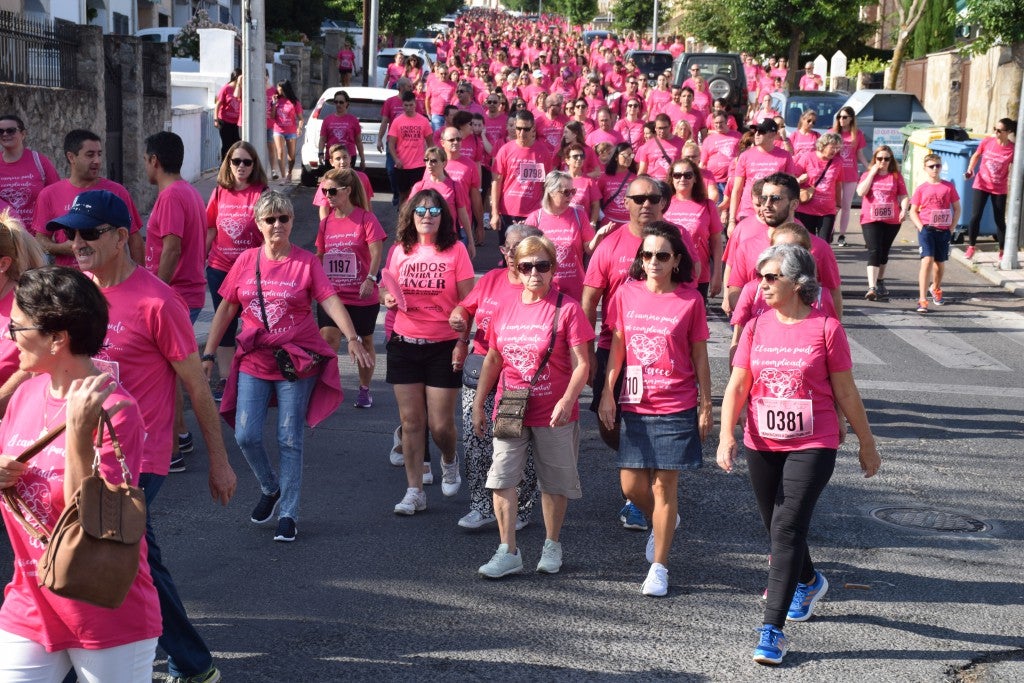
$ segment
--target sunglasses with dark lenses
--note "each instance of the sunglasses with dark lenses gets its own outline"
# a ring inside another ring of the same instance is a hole
[[[327,196],[333,197],[337,195],[339,191],[350,188],[343,185],[336,187],[325,187],[321,188],[322,192]]]
[[[233,166],[238,167],[238,166],[251,167],[254,165],[254,161],[252,159],[238,158],[231,158],[230,162]]]
[[[21,130],[19,127],[8,127],[4,128],[0,128],[0,135],[5,135],[9,136],[14,135]]]
[[[567,158],[574,160],[582,160],[586,157],[582,154],[570,154]]]
[[[639,103],[634,102],[630,102],[626,104],[627,108],[637,108],[640,106]]]
[[[441,213],[441,208],[436,206],[429,207],[419,206],[412,209],[415,215],[422,218],[428,215],[432,217],[438,217]]]
[[[627,199],[638,205],[643,205],[645,202],[653,205],[661,203],[662,199],[662,194],[640,194],[638,195],[627,195]]]
[[[839,120],[847,120],[851,119],[851,117],[847,115],[841,115],[837,116],[838,121]]]
[[[786,278],[783,274],[771,273],[760,273],[759,277],[770,284],[774,284],[777,280]]]
[[[524,275],[528,275],[535,270],[539,273],[548,273],[552,267],[552,262],[545,260],[532,262],[521,262],[516,265],[516,268],[518,272]]]
[[[780,195],[774,195],[761,195],[759,199],[760,199],[762,205],[775,204],[782,202],[785,199]]]
[[[691,171],[686,171],[682,172],[672,172],[672,178],[677,180],[680,179],[685,179],[690,180],[694,178],[695,174]]]
[[[996,127],[993,129],[995,133],[1005,133],[1009,131],[1007,130],[1009,129]],[[13,129],[5,129],[1,131],[0,132],[5,132],[5,133],[12,130]]]
[[[102,228],[90,228],[77,230],[65,227],[63,230],[64,234],[69,242],[73,242],[76,235],[80,236],[84,241],[95,241],[99,239],[102,234],[118,229],[112,226]]]
[[[423,160],[425,164],[433,164],[440,163],[440,159],[430,158],[424,158]]]
[[[518,132],[529,132],[533,130],[533,128],[531,127],[522,127],[516,126],[515,130]]]
[[[262,218],[261,220],[264,224],[269,225],[273,225],[277,223],[284,225],[288,224],[291,220],[291,216],[283,214],[282,215],[272,216],[267,216]]]
[[[887,162],[892,160],[894,158],[891,156],[878,156],[874,158],[878,161],[882,161]]]
[[[656,258],[658,262],[664,263],[668,261],[675,255],[669,252],[665,252],[661,251],[657,252],[653,252],[644,250],[640,254],[643,261],[648,262]]]
[[[485,103],[489,105],[496,105],[500,103],[498,100],[485,100]]]
[[[334,104],[336,107],[339,106],[347,105],[348,103],[347,101],[343,100],[334,100]]]
[[[560,189],[555,192],[560,194],[564,197],[569,198],[574,196],[576,192],[575,188],[568,188],[564,189]]]
[[[942,164],[928,164],[927,163],[926,168],[931,169],[940,169],[942,168]]]

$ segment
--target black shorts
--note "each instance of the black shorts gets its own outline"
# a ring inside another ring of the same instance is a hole
[[[423,179],[424,167],[409,169],[401,168],[395,168],[394,172],[399,193],[404,194],[410,192],[411,188],[418,182]]]
[[[386,382],[390,384],[423,384],[429,387],[456,389],[462,387],[462,372],[452,370],[452,353],[458,340],[434,342],[420,345],[403,342],[393,335],[387,344],[387,361]]]
[[[377,319],[380,308],[380,302],[363,306],[343,304],[351,319],[357,335],[365,338],[374,335]],[[337,329],[337,325],[330,317],[322,307],[317,305],[317,323],[320,328],[329,327]]]

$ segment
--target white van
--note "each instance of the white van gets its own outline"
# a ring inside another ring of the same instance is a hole
[[[176,36],[180,33],[181,27],[157,27],[153,28],[140,29],[136,32],[135,36],[146,42],[155,42],[159,43],[172,42]]]

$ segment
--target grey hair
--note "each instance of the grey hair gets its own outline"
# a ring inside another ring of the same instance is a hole
[[[837,133],[823,133],[818,139],[816,143],[816,150],[820,151],[825,149],[826,146],[833,144],[842,147],[842,139]]]
[[[544,182],[544,195],[542,201],[542,205],[545,210],[551,211],[550,200],[551,194],[558,190],[559,186],[563,181],[568,181],[571,185],[572,181],[572,177],[568,172],[557,170],[553,170],[546,175]]]
[[[793,244],[781,244],[770,247],[760,254],[757,264],[758,272],[767,262],[779,262],[781,273],[784,277],[797,285],[797,291],[803,303],[812,306],[818,299],[821,287],[816,277],[816,264],[810,252],[799,245]]]
[[[259,198],[253,207],[253,215],[257,218],[261,218],[273,214],[279,214],[283,213],[294,217],[294,210],[293,205],[290,199],[282,193],[272,190],[263,193]]]
[[[536,227],[523,223],[512,223],[506,230],[506,238],[504,246],[507,248],[510,243],[514,246],[527,237],[534,236],[543,236],[543,232]]]

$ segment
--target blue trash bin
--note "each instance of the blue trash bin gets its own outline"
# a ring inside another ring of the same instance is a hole
[[[955,228],[954,238],[958,242],[962,240],[957,236],[966,234],[972,212],[973,200],[973,178],[969,180],[964,178],[971,157],[980,145],[981,140],[973,139],[967,141],[935,140],[929,144],[929,148],[942,159],[943,165],[941,178],[950,182],[954,185],[960,197],[961,211],[959,223]],[[992,202],[988,201],[980,223],[979,236],[990,236],[995,237],[996,233]]]

